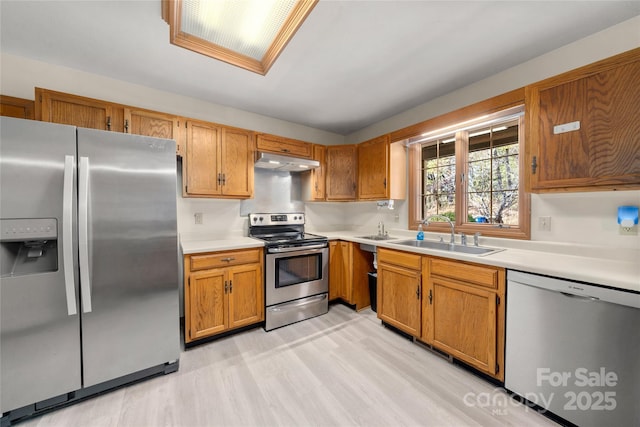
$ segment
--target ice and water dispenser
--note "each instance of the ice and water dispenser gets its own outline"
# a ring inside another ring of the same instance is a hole
[[[0,219],[0,275],[2,278],[58,271],[58,245],[57,222],[56,218],[31,218],[27,219]]]

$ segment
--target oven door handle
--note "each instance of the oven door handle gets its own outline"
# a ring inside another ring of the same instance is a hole
[[[327,247],[327,245],[325,244],[320,244],[316,245],[300,246],[295,247],[279,248],[270,248],[268,249],[268,253],[276,253],[297,252],[318,249],[323,249]]]

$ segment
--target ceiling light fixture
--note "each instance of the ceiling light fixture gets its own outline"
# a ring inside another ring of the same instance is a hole
[[[162,0],[162,17],[170,26],[170,43],[248,70],[264,76],[319,0]]]

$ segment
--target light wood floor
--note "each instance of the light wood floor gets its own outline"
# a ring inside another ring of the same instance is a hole
[[[181,354],[179,371],[111,392],[25,422],[20,426],[136,426],[449,426],[554,426],[553,422],[509,399],[503,391],[383,327],[370,309],[357,313],[342,305],[333,305],[328,314],[269,332],[258,328],[193,348]]]

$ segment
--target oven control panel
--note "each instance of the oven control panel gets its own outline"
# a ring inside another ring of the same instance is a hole
[[[262,226],[285,225],[304,225],[305,221],[303,213],[281,213],[277,214],[269,213],[261,213],[257,214],[249,214],[249,222],[250,226]]]

